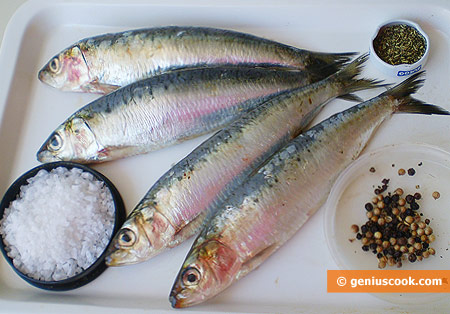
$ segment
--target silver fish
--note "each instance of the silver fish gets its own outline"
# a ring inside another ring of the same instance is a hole
[[[394,113],[401,112],[450,115],[448,111],[432,105],[428,105],[409,96],[421,86],[420,74],[417,74],[379,96],[333,116],[300,135],[278,152],[256,173],[252,176],[224,202],[220,209],[203,230],[194,243],[176,279],[169,298],[173,307],[186,307],[200,303],[216,295],[257,267],[295,234],[298,229],[308,220],[325,201],[336,178],[361,152],[379,125]]]
[[[353,78],[360,72],[362,63],[366,60],[367,55],[356,60],[341,71],[317,83],[301,88],[284,92],[262,104],[235,122],[208,139],[160,178],[135,208],[114,239],[105,262],[110,266],[118,266],[142,262],[169,248],[176,246],[200,230],[204,218],[214,212],[221,202],[270,156],[298,134],[316,115],[327,101],[341,95],[352,98],[346,94],[356,91],[379,86],[377,82]]]
[[[333,54],[312,52],[251,35],[234,31],[202,27],[187,27],[171,26],[167,27],[140,29],[116,33],[105,34],[81,40],[62,51],[51,59],[39,72],[38,76],[41,81],[60,90],[81,92],[106,93],[139,80],[169,71],[191,67],[232,64],[244,64],[306,70],[316,72],[325,67],[334,68],[334,73],[338,68],[333,63],[348,61],[352,53]]]
[[[42,146],[37,155],[38,160],[42,162],[61,161],[74,161],[82,163],[102,162],[144,153],[184,141],[221,128],[237,118],[245,111],[252,109],[268,97],[281,91],[309,84],[320,79],[320,76],[296,71],[279,71],[267,69],[230,66],[214,68],[196,69],[163,74],[131,84],[92,102],[73,114],[54,131]]]

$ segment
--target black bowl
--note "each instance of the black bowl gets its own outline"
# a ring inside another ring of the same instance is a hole
[[[111,192],[115,207],[115,219],[113,232],[110,241],[101,255],[91,266],[75,276],[59,281],[41,281],[27,276],[18,270],[13,264],[12,260],[7,254],[2,237],[0,243],[0,248],[6,260],[18,275],[28,283],[36,287],[47,290],[58,291],[65,291],[75,289],[84,285],[90,282],[99,276],[107,267],[105,263],[106,252],[114,236],[125,221],[126,215],[124,204],[122,199],[118,191],[109,179],[100,173],[84,165],[70,162],[53,162],[40,165],[30,170],[17,179],[9,188],[5,194],[0,204],[0,218],[3,218],[5,209],[9,207],[11,202],[15,200],[20,191],[20,187],[27,184],[28,179],[35,176],[40,170],[44,169],[48,171],[60,167],[64,167],[68,169],[77,168],[90,173],[98,180],[104,182]]]

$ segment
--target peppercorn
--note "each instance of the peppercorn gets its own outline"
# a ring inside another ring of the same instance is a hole
[[[356,237],[359,241],[360,239],[361,241],[362,237],[361,233],[357,233]]]
[[[434,255],[435,255],[435,250],[433,248],[429,248],[428,250],[429,254]]]
[[[394,194],[391,198],[392,202],[394,203],[398,202],[399,198],[399,195],[398,194]]]
[[[412,210],[418,210],[420,208],[419,204],[415,203],[417,202],[412,202],[410,206]]]
[[[377,197],[373,197],[372,199],[372,203],[375,204],[377,204],[378,200],[378,198]]]
[[[428,239],[427,235],[423,234],[425,235],[423,235],[420,237],[422,242],[426,242]]]
[[[417,260],[420,261],[424,260],[423,259],[423,258],[420,254],[418,257],[417,255]]]
[[[430,220],[429,219],[425,219],[425,223],[428,225],[430,222]]]
[[[361,231],[364,235],[368,230],[368,227],[366,225],[362,225],[364,226],[361,226]]]
[[[378,201],[382,201],[383,200],[383,196],[381,195],[377,195],[377,197]]]
[[[417,234],[419,237],[425,234],[425,233],[424,229],[419,228],[418,230],[417,228]]]
[[[373,205],[371,203],[367,203],[365,204],[365,208],[368,212],[369,211],[373,210]]]
[[[422,248],[422,244],[417,242],[414,244],[414,248],[417,250],[421,250]]]
[[[358,225],[354,224],[351,226],[351,228],[352,232],[357,233],[358,233],[359,229]]]
[[[406,173],[405,169],[401,168],[398,170],[398,175],[402,175],[401,176],[405,174]]]
[[[377,225],[383,226],[385,223],[385,219],[383,218],[379,218],[377,222],[379,224]]]
[[[408,175],[410,176],[414,176],[416,172],[414,168],[409,168],[408,171]]]
[[[389,257],[388,260],[388,265],[390,266],[394,266],[395,264],[395,259],[393,257]]]
[[[401,246],[400,248],[400,252],[405,253],[409,252],[408,251],[408,248],[405,246]]]
[[[402,263],[403,262],[399,261],[397,263],[397,268],[401,268],[402,267]]]
[[[398,239],[397,242],[400,246],[405,245],[407,243],[407,239],[404,237],[402,237]]]
[[[372,173],[376,172],[376,169],[373,167],[372,167],[368,170]]]
[[[409,204],[411,204],[413,202],[414,198],[412,195],[408,194],[405,198],[406,202]]]
[[[400,210],[397,208],[393,208],[392,210],[392,214],[396,216],[400,214]]]
[[[400,206],[404,206],[406,204],[406,200],[404,198],[400,198],[402,199],[399,199],[398,203]]]
[[[440,193],[436,191],[432,193],[432,196],[435,200],[440,198]]]
[[[413,217],[409,216],[408,215],[405,219],[406,222],[410,224],[413,222]]]
[[[390,242],[388,241],[384,241],[383,240],[382,247],[386,249],[387,248],[390,246]]]
[[[428,237],[430,243],[434,242],[435,240],[435,236],[436,235],[432,234]]]
[[[380,259],[383,255],[384,254],[378,253],[377,256],[378,259]]]
[[[363,247],[362,245],[362,250],[365,251],[369,251],[369,246],[365,245]]]
[[[417,191],[414,195],[414,197],[416,200],[420,200],[421,198],[421,194],[418,192]]]
[[[428,226],[424,229],[426,235],[431,235],[433,232],[432,228]]]
[[[411,263],[414,263],[415,262],[417,258],[415,254],[413,253],[411,254],[409,254],[408,259]]]
[[[428,258],[430,254],[428,251],[424,251],[422,254],[422,255],[424,258]]]
[[[368,244],[369,243],[369,239],[365,237],[364,237],[361,239],[361,243],[364,245]]]
[[[424,229],[426,228],[426,224],[423,222],[419,222],[418,225],[419,228]]]
[[[383,261],[379,261],[378,266],[378,268],[382,269],[386,267],[386,263]]]

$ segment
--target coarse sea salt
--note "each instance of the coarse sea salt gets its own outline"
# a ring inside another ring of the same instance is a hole
[[[64,167],[59,167],[49,171],[41,170],[33,177],[28,180],[28,184],[21,187],[19,196],[10,205],[5,211],[3,217],[0,221],[0,230],[6,250],[14,265],[18,270],[29,277],[43,281],[59,281],[75,276],[93,264],[104,251],[112,235],[114,224],[114,204],[111,192],[102,182],[96,179],[93,175],[78,168],[68,169]]]

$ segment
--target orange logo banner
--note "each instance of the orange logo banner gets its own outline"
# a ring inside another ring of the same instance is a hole
[[[450,293],[450,270],[327,270],[327,292],[332,293],[358,293],[362,292],[369,293]]]

